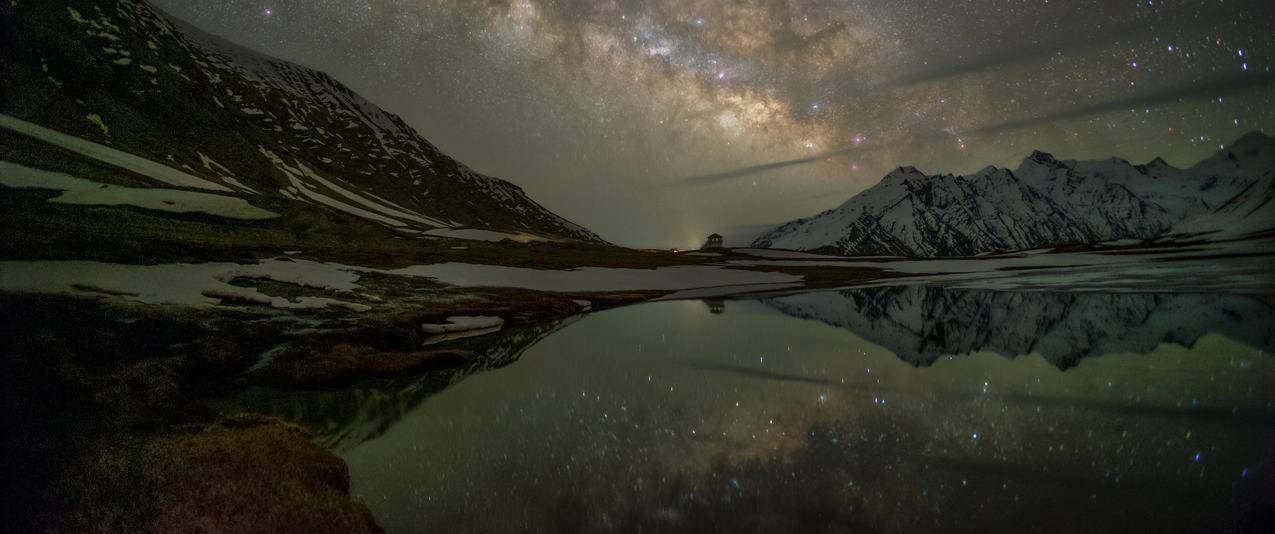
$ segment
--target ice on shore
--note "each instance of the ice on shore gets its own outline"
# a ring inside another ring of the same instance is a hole
[[[526,268],[458,263],[441,263],[415,266],[387,271],[386,274],[427,277],[449,285],[465,287],[508,287],[546,291],[569,292],[649,290],[678,290],[694,288],[765,284],[780,284],[802,282],[802,277],[785,273],[761,272],[712,266],[673,266],[650,269],[584,267],[568,270],[543,270]]]
[[[279,258],[252,264],[220,263],[148,265],[130,265],[83,261],[0,261],[0,291],[81,295],[110,295],[142,303],[194,306],[210,306],[225,303],[251,303],[283,308],[343,307],[362,310],[363,305],[316,297],[288,300],[263,294],[254,288],[237,286],[228,283],[237,278],[265,280],[330,291],[340,294],[364,289],[357,284],[362,273],[376,273],[409,277],[421,277],[460,287],[504,287],[563,292],[658,290],[670,291],[711,287],[727,293],[734,287],[784,286],[800,284],[802,277],[781,273],[748,271],[715,266],[680,266],[651,269],[603,268],[588,267],[571,270],[550,270],[456,263],[420,265],[394,270],[383,270],[338,264]],[[585,309],[591,308],[591,303],[581,300],[575,303]],[[375,295],[365,295],[368,300],[376,301]]]
[[[371,308],[366,305],[324,297],[301,297],[293,300],[266,295],[254,288],[237,286],[228,283],[236,278],[251,278],[339,292],[348,292],[361,287],[356,284],[359,275],[331,265],[304,261],[270,260],[255,264],[214,263],[196,264],[129,265],[82,261],[0,261],[0,291],[23,293],[43,293],[77,295],[109,295],[140,303],[204,307],[227,303],[254,304],[289,309],[345,308],[354,311],[365,311]]]

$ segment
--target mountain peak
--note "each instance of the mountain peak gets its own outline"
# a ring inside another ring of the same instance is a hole
[[[1035,150],[1024,160],[1046,165],[1055,165],[1060,163],[1052,154],[1038,150]]]
[[[1028,179],[1055,174],[1054,170],[1068,168],[1067,164],[1055,158],[1052,154],[1038,150],[1034,150],[1029,156],[1025,158],[1013,172],[1017,176]]]
[[[1156,157],[1145,164],[1137,165],[1135,167],[1137,171],[1145,175],[1155,178],[1175,176],[1180,174],[1182,170],[1173,166],[1160,157]]]
[[[903,182],[909,179],[927,178],[927,176],[916,168],[912,166],[900,166],[883,177],[881,183],[890,183]]]
[[[1233,149],[1243,147],[1259,147],[1263,145],[1268,145],[1275,144],[1275,138],[1267,135],[1261,131],[1253,130],[1244,134],[1228,146]]]
[[[1261,176],[1275,166],[1275,139],[1259,131],[1252,131],[1243,135],[1208,158],[1195,165],[1191,170],[1196,174],[1218,176]]]
[[[1029,183],[1037,183],[1051,179],[1067,169],[1069,165],[1055,158],[1052,154],[1039,150],[1035,150],[1022,161],[1017,168],[1012,171],[1016,177]]]

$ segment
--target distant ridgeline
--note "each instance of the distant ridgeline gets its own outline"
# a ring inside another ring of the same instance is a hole
[[[927,257],[960,256],[1061,245],[1169,237],[1223,240],[1275,235],[1275,139],[1254,131],[1189,169],[1177,169],[1158,158],[1142,166],[1116,158],[1098,161],[1059,161],[1049,154],[1035,151],[1014,170],[989,167],[969,176],[926,175],[912,167],[901,167],[842,205],[811,218],[788,222],[758,237],[752,246],[809,251],[829,254]]]
[[[476,228],[529,237],[599,241],[597,235],[548,211],[511,183],[475,172],[439,151],[396,116],[387,113],[326,74],[250,51],[175,21],[140,0],[73,0],[62,2],[7,2],[0,14],[0,112],[6,120],[0,126],[0,159],[47,170],[70,171],[62,160],[84,159],[97,166],[128,156],[145,162],[129,169],[164,167],[163,173],[120,174],[117,185],[163,186],[163,177],[175,174],[195,177],[186,181],[204,189],[246,198],[269,196],[313,204],[412,234],[458,228]],[[66,158],[48,158],[50,144],[70,151]]]

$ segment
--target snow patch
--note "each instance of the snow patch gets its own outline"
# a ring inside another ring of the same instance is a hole
[[[5,161],[0,161],[0,184],[10,187],[50,189],[64,191],[60,196],[52,198],[49,202],[80,205],[104,205],[108,206],[125,205],[174,213],[200,212],[231,218],[249,220],[259,220],[279,217],[275,213],[253,206],[241,198],[205,193],[159,188],[137,188],[104,184],[59,173],[35,169]]]
[[[429,334],[441,334],[465,331],[481,330],[502,327],[505,321],[502,318],[494,316],[453,316],[447,318],[445,323],[437,324],[426,323],[421,325],[422,332]]]
[[[322,177],[298,160],[297,167],[303,172],[305,176],[317,182],[332,191],[368,208],[389,216],[432,226],[445,226],[441,222],[427,218],[415,213],[391,208],[367,199],[336,184]]]
[[[501,326],[496,326],[489,328],[450,332],[442,334],[437,334],[430,337],[424,341],[423,346],[429,346],[448,341],[485,335],[501,331]]]
[[[109,136],[109,129],[105,123],[100,115],[96,114],[87,114],[86,118],[89,122],[98,126],[101,130],[103,134]]]
[[[0,127],[71,151],[117,167],[125,169],[173,186],[228,192],[233,192],[230,188],[194,176],[138,156],[39,126],[4,114],[0,114]]]
[[[256,190],[242,183],[235,178],[233,173],[228,168],[197,150],[197,154],[200,159],[202,164],[205,169],[215,173],[219,173],[219,178],[224,182],[229,184],[234,187],[251,192],[255,194]]]
[[[197,264],[129,265],[82,261],[0,261],[0,290],[21,293],[49,293],[73,295],[110,295],[134,302],[201,307],[215,306],[224,302],[266,305],[277,308],[302,309],[337,307],[359,311],[371,309],[364,305],[322,297],[302,297],[294,300],[264,295],[254,288],[233,286],[227,282],[239,277],[265,279],[307,287],[349,292],[360,287],[356,283],[360,276],[340,266],[297,260],[269,260],[254,264],[215,263]]]
[[[534,241],[541,241],[545,239],[531,234],[522,233],[514,234],[478,229],[468,228],[466,229],[438,229],[426,231],[425,234],[437,237],[477,241],[498,242],[508,239],[520,243],[526,243]]]
[[[260,147],[259,151],[287,177],[292,186],[285,191],[297,196],[304,196],[313,201],[327,206],[331,208],[363,218],[383,223],[392,227],[398,227],[407,226],[404,222],[353,206],[322,194],[309,190],[314,187],[300,180],[305,171],[289,165],[270,150]]]
[[[844,257],[840,256],[834,256],[817,254],[790,250],[776,249],[741,248],[739,249],[732,249],[733,252],[742,253],[751,256],[763,258],[794,259],[840,259]]]

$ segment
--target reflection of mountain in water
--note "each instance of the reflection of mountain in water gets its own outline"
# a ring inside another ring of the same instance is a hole
[[[550,334],[573,322],[574,317],[560,321],[507,329],[498,333],[448,343],[445,347],[472,351],[476,356],[469,365],[426,373],[415,377],[369,382],[350,387],[327,390],[291,390],[261,387],[248,388],[231,398],[218,402],[221,411],[229,413],[242,411],[269,414],[295,422],[309,429],[323,446],[339,450],[345,450],[381,435],[422,402],[470,375],[504,366],[516,361],[526,349]]]
[[[800,294],[761,301],[789,316],[819,321],[850,330],[864,339],[887,348],[912,365],[928,365],[944,355],[991,351],[1008,357],[1037,352],[1062,370],[1076,365],[1081,358],[1117,352],[1145,353],[1166,342],[1189,346],[1206,333],[1217,333],[1257,348],[1272,348],[1272,322],[1275,317],[1275,297],[1263,295],[1185,294],[1130,294],[1011,292],[912,285]]]

